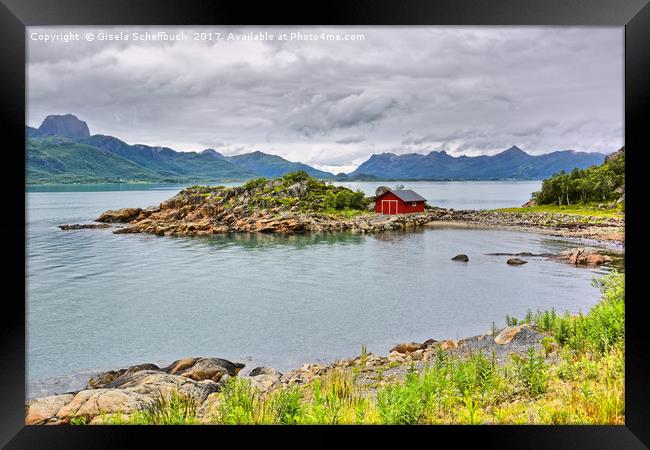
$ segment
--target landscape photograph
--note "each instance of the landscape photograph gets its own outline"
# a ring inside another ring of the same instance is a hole
[[[625,220],[624,29],[619,27],[457,26],[143,26],[137,27],[27,26],[26,35],[25,205],[26,209],[26,380],[25,424],[30,425],[625,425]]]

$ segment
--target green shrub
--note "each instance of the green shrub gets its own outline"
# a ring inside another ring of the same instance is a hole
[[[286,184],[294,184],[303,181],[307,181],[312,178],[307,172],[303,170],[299,170],[285,174],[282,178],[285,180]]]
[[[533,396],[537,396],[546,393],[548,381],[548,368],[544,356],[539,354],[532,347],[528,349],[525,358],[514,353],[512,356],[515,365],[517,377],[526,389],[529,394]]]
[[[256,423],[259,397],[256,391],[249,381],[239,377],[231,377],[226,382],[222,389],[222,399],[218,406],[217,417],[218,422],[224,424],[252,424]]]
[[[90,422],[89,421],[88,417],[84,416],[75,416],[69,419],[71,420],[69,421],[70,425],[86,425]]]
[[[265,177],[257,177],[259,178],[252,179],[246,182],[242,187],[246,190],[253,190],[263,186],[265,186],[268,181]]]
[[[423,403],[418,376],[413,373],[408,373],[404,384],[390,385],[380,390],[377,395],[377,410],[381,421],[385,424],[418,424],[423,414]]]
[[[280,424],[299,424],[303,415],[302,396],[299,390],[295,388],[290,389],[285,389],[275,392],[271,399],[271,403],[275,421]]]

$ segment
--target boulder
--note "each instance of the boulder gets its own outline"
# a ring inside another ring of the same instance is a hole
[[[128,367],[128,369],[111,370],[109,371],[103,372],[91,378],[88,382],[87,387],[90,388],[102,388],[118,379],[119,377],[143,370],[161,370],[158,366],[148,363]]]
[[[421,349],[425,348],[423,344],[412,342],[408,342],[406,343],[401,343],[392,348],[390,352],[404,353],[405,354],[411,353]]]
[[[286,192],[289,196],[294,197],[300,197],[304,196],[307,191],[307,184],[305,181],[301,181],[293,184],[286,188]]]
[[[327,370],[326,366],[319,364],[304,364],[301,368],[290,371],[282,375],[281,378],[282,383],[287,385],[302,384],[308,383],[316,377],[323,374]]]
[[[109,210],[102,213],[96,220],[98,222],[105,222],[116,223],[114,222],[124,223],[128,222],[134,219],[139,215],[142,210],[141,208],[124,208],[116,210]]]
[[[147,370],[143,370],[126,375],[120,377],[112,383],[106,384],[106,389],[111,390],[126,390],[138,393],[152,398],[156,398],[160,395],[171,395],[172,392],[177,391],[181,394],[194,398],[200,405],[210,393],[219,391],[221,386],[213,380],[208,379],[197,381],[185,376],[173,375],[159,371]]]
[[[533,198],[522,205],[523,208],[532,207],[536,206],[537,204],[535,200]]]
[[[197,410],[197,418],[205,423],[209,423],[214,420],[215,416],[219,414],[219,407],[222,401],[223,397],[220,393],[211,393],[206,399],[199,407]]]
[[[429,339],[424,342],[423,343],[422,345],[424,349],[433,347],[438,341],[437,341],[433,339]]]
[[[239,371],[246,366],[242,363],[236,363],[220,358],[207,358],[199,357],[197,358],[187,358],[176,361],[161,370],[170,374],[186,376],[193,379],[212,379],[218,373],[224,374],[226,373],[231,376],[236,376]]]
[[[72,401],[75,395],[73,394],[64,394],[38,398],[27,402],[27,410],[25,422],[26,425],[35,425],[51,423],[58,423],[59,421],[57,414],[59,410]]]
[[[523,329],[528,327],[527,323],[522,325],[514,326],[510,326],[503,329],[494,339],[495,344],[504,345],[510,343],[515,336],[520,333]]]
[[[527,263],[527,261],[517,258],[511,258],[507,260],[507,264],[512,265],[522,265]]]
[[[154,398],[132,390],[110,389],[92,389],[78,392],[71,401],[64,406],[58,411],[57,415],[64,423],[69,421],[72,417],[82,416],[90,419],[103,414],[112,414],[116,413],[129,414],[138,410],[149,408],[154,402]]]
[[[468,262],[469,260],[468,256],[464,254],[458,254],[452,258],[453,261]]]
[[[458,348],[458,342],[454,340],[445,340],[447,341],[443,341],[440,345],[440,347],[442,350],[446,350]]]
[[[249,376],[251,383],[263,393],[269,392],[282,384],[281,380],[282,374],[273,368],[265,367],[257,367],[250,372]]]
[[[598,249],[590,247],[582,247],[578,248],[574,248],[560,252],[559,257],[566,260],[570,263],[576,265],[584,264],[587,265],[598,265],[606,263],[612,260],[609,256],[600,254]]]
[[[586,265],[601,265],[607,262],[611,262],[611,257],[603,255],[588,255],[585,260]]]

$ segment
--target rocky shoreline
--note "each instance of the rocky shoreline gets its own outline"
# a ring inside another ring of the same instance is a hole
[[[97,220],[102,224],[75,224],[58,226],[65,231],[87,228],[105,228],[114,223],[116,234],[145,233],[170,236],[194,236],[236,232],[293,233],[346,231],[356,233],[374,233],[425,226],[436,227],[462,227],[507,229],[544,234],[568,238],[593,240],[624,245],[625,218],[612,218],[604,219],[596,217],[551,213],[522,213],[475,210],[459,210],[436,208],[420,213],[396,215],[366,214],[350,218],[340,218],[323,214],[283,213],[276,211],[258,211],[246,217],[237,218],[236,213],[218,215],[211,219],[186,220],[178,218],[179,210],[166,211],[164,205],[145,209],[129,208],[125,210],[137,211],[132,217],[124,213],[125,209],[106,211]]]
[[[607,218],[560,213],[540,212],[509,212],[482,210],[445,210],[437,218],[426,225],[433,226],[439,225],[458,226],[464,226],[482,228],[499,228],[544,234],[568,238],[593,240],[624,245],[625,231],[625,218]]]
[[[307,364],[283,374],[271,367],[256,367],[246,375],[239,375],[245,364],[212,357],[196,357],[180,359],[165,367],[161,367],[148,363],[100,373],[89,379],[86,388],[78,391],[37,398],[26,402],[26,425],[66,425],[80,419],[89,424],[100,424],[116,416],[125,417],[134,412],[152,407],[160,396],[170,396],[176,393],[192,398],[197,408],[197,418],[204,423],[209,423],[212,410],[218,405],[222,388],[229,378],[238,376],[247,379],[263,395],[292,386],[306,385],[318,377],[322,377],[333,371],[356,371],[355,383],[366,387],[369,396],[376,395],[376,391],[388,383],[403,380],[409,370],[422,368],[430,362],[441,352],[462,357],[481,352],[486,355],[494,355],[494,362],[503,365],[511,354],[524,355],[531,347],[538,351],[543,348],[544,334],[532,325],[524,324],[491,331],[485,334],[463,339],[438,341],[430,339],[422,343],[408,342],[397,345],[385,356],[368,353],[355,358],[338,360],[326,365],[320,364]],[[551,351],[546,356],[550,362],[558,357]]]
[[[145,233],[168,236],[196,236],[229,233],[272,233],[287,234],[329,232],[376,233],[427,226],[493,228],[532,232],[568,238],[593,240],[624,245],[625,218],[609,218],[542,212],[506,212],[483,210],[459,210],[439,208],[431,208],[422,213],[391,215],[364,213],[349,218],[324,213],[292,211],[279,208],[250,210],[242,207],[216,209],[184,192],[158,206],[146,208],[128,208],[106,211],[96,219],[97,223],[60,225],[61,230],[72,230],[113,226],[115,234]]]
[[[254,232],[287,234],[327,232],[379,233],[388,231],[410,229],[426,225],[449,224],[496,228],[507,228],[551,234],[564,237],[583,238],[620,243],[624,243],[624,218],[607,218],[543,212],[507,212],[483,210],[456,210],[427,206],[422,213],[387,215],[374,213],[374,197],[364,197],[362,191],[354,192],[344,187],[332,185],[296,172],[274,180],[256,179],[238,187],[210,186],[196,186],[187,188],[158,205],[145,208],[126,208],[106,211],[95,219],[95,223],[60,225],[61,230],[96,228],[114,225],[116,234],[145,233],[168,236],[195,236],[228,233],[250,233]],[[387,188],[381,185],[376,192],[380,193]]]

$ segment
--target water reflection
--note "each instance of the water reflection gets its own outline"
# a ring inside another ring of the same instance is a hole
[[[191,243],[192,246],[203,246],[214,249],[223,249],[235,246],[245,249],[258,249],[282,247],[287,247],[299,249],[315,245],[323,245],[327,246],[340,245],[359,245],[366,237],[357,233],[342,232],[322,233],[288,234],[284,235],[280,234],[258,233],[252,233],[228,233],[205,236],[173,237],[175,241],[186,243]],[[170,237],[157,237],[161,239],[170,239]]]

